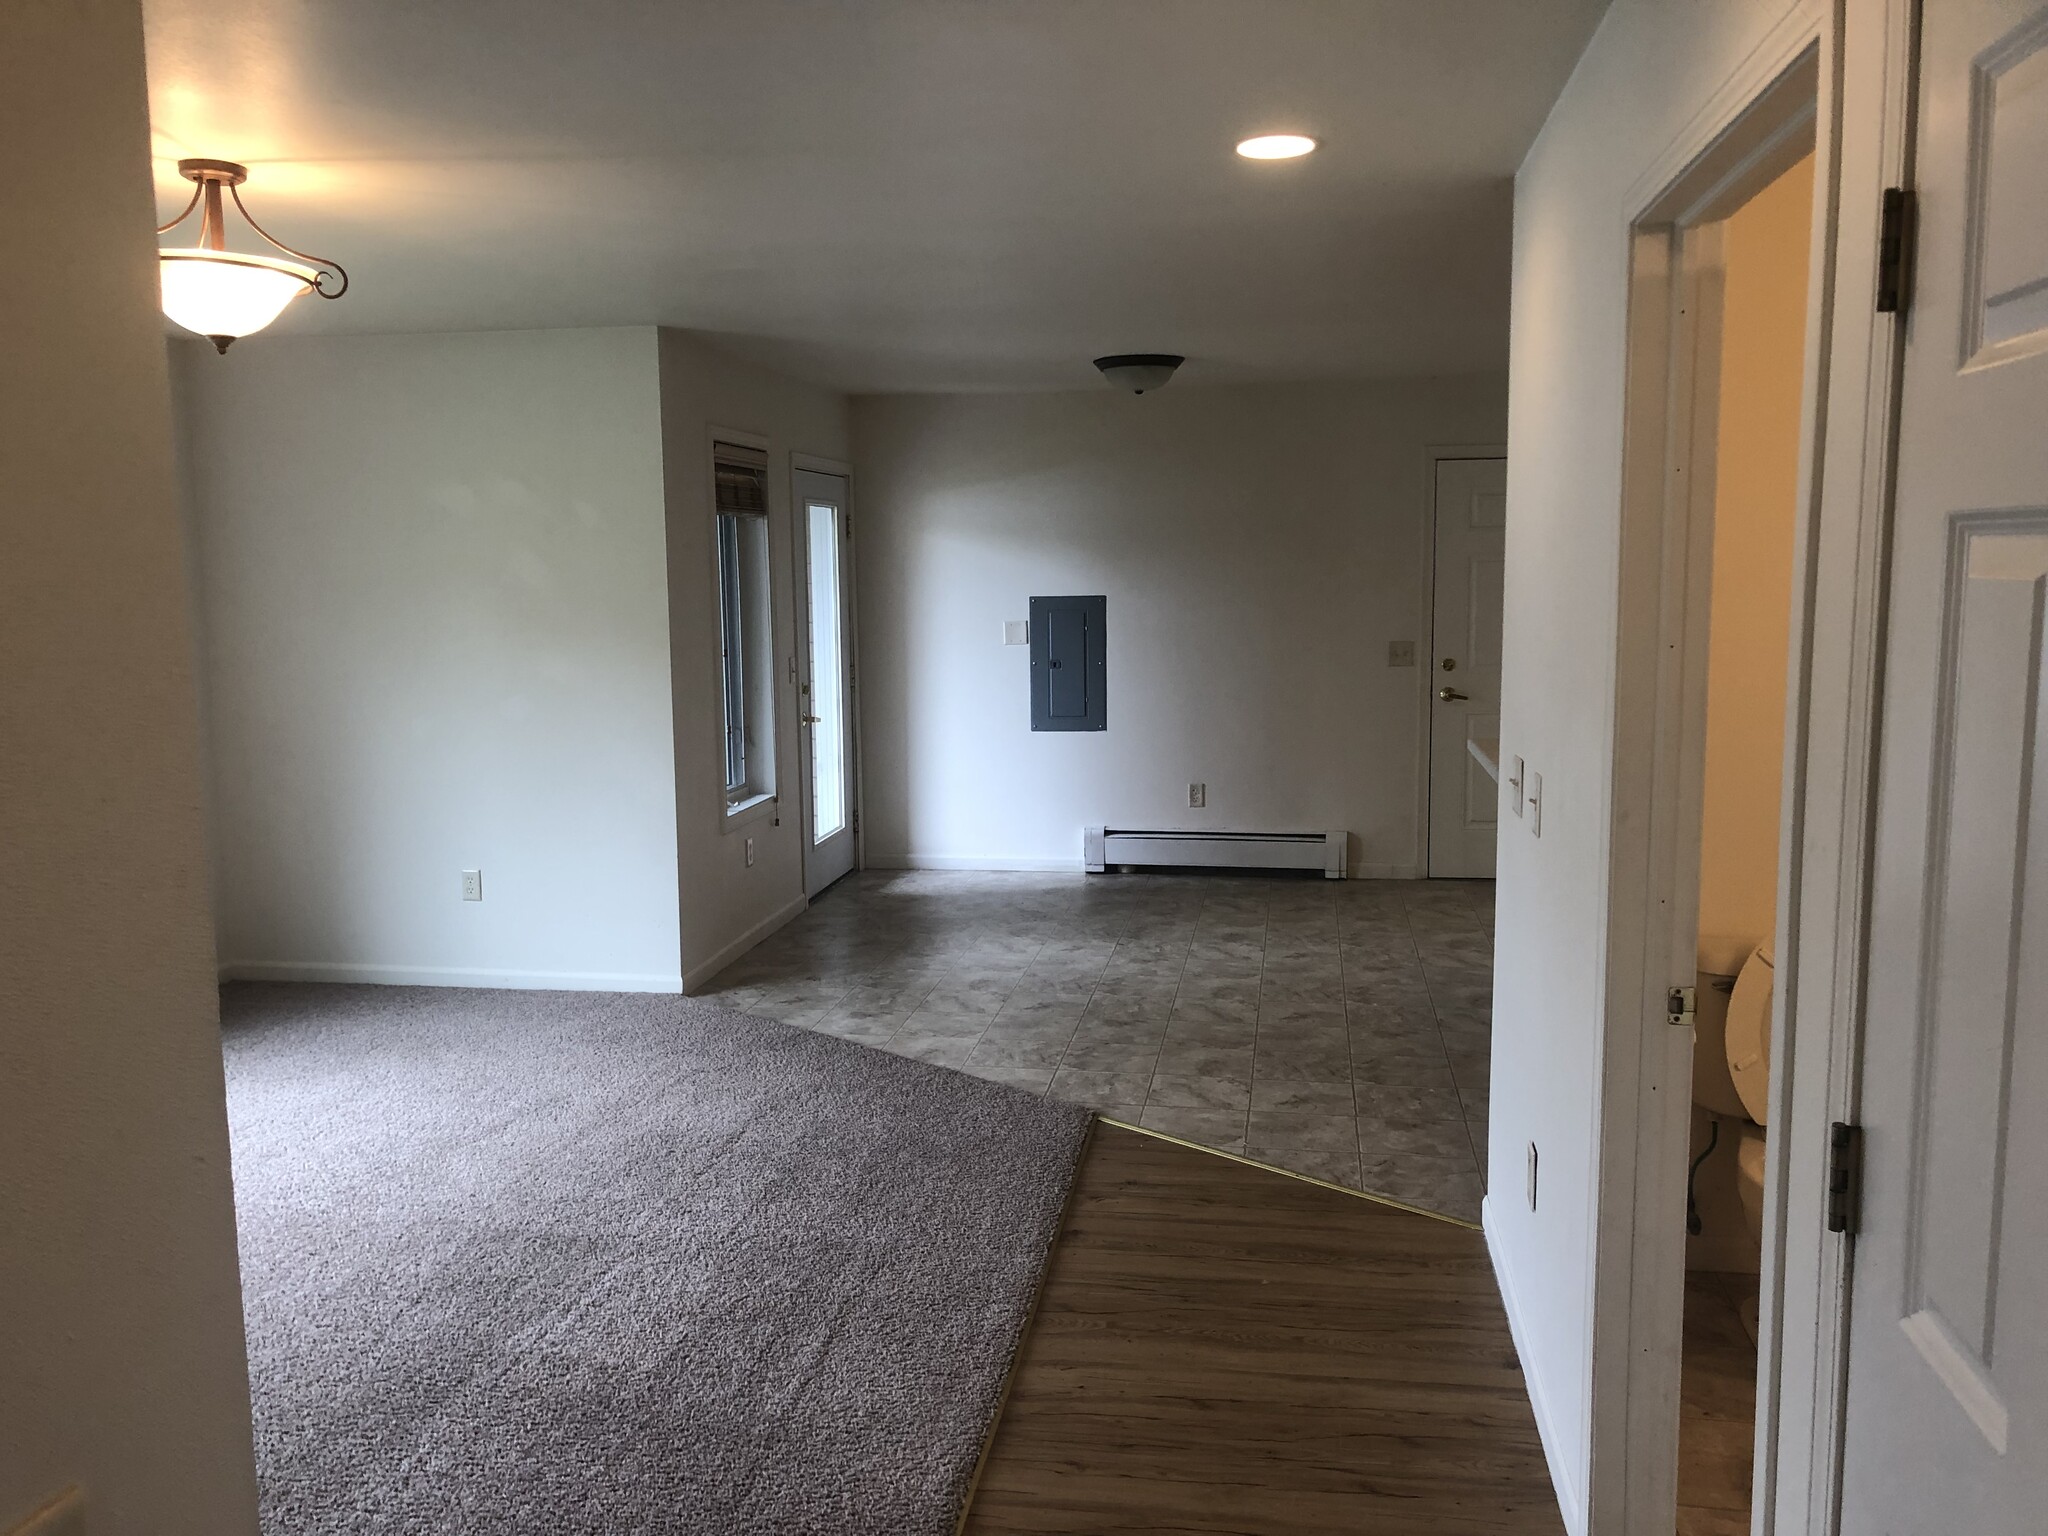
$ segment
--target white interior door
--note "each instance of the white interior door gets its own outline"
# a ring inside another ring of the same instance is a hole
[[[1429,829],[1428,873],[1433,877],[1493,877],[1495,870],[1499,794],[1496,782],[1469,749],[1472,742],[1483,743],[1498,762],[1505,516],[1505,459],[1440,460],[1436,466],[1433,641],[1427,685],[1431,693]]]
[[[1906,330],[1861,1105],[1866,1161],[1860,1233],[1855,1240],[1841,1528],[1844,1533],[2032,1533],[2048,1528],[2048,1043],[2048,738],[2043,738],[2044,602],[2048,602],[2048,11],[2035,0],[1944,0],[1923,7],[1920,66],[1918,273]]]
[[[858,832],[855,788],[853,630],[851,582],[851,532],[846,477],[800,469],[794,476],[805,634],[798,650],[804,817],[804,863],[806,891],[812,898],[854,868]]]

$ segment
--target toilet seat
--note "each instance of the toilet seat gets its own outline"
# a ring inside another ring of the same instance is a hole
[[[1767,1124],[1774,974],[1774,963],[1768,944],[1758,946],[1741,968],[1728,1007],[1726,1022],[1726,1047],[1729,1072],[1748,1117],[1759,1126]]]

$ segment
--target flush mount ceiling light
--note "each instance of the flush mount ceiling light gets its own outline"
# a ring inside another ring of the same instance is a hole
[[[187,158],[178,163],[179,174],[195,183],[195,192],[183,211],[156,232],[166,235],[200,209],[200,226],[197,246],[159,248],[163,312],[178,325],[208,338],[222,354],[233,340],[268,326],[293,299],[309,291],[329,299],[341,297],[348,285],[347,273],[338,263],[287,247],[268,234],[248,213],[237,188],[249,177],[246,167],[233,162]],[[246,224],[266,243],[292,260],[227,250],[221,190],[224,186]]]
[[[1309,154],[1318,147],[1316,139],[1294,134],[1275,134],[1247,138],[1236,145],[1236,153],[1248,159],[1273,160],[1296,158]]]
[[[1121,354],[1101,357],[1094,360],[1094,364],[1110,384],[1136,394],[1141,394],[1164,387],[1185,360],[1183,356],[1166,354]]]

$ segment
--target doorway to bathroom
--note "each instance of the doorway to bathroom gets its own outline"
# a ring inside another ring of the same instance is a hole
[[[1769,1106],[1769,1060],[1781,856],[1787,693],[1800,470],[1801,413],[1815,160],[1810,151],[1721,219],[1687,232],[1700,334],[1695,377],[1712,437],[1693,456],[1711,474],[1709,530],[1704,745],[1700,768],[1691,1124],[1689,1139],[1677,1506],[1680,1536],[1718,1536],[1751,1530],[1759,1297]]]
[[[1632,230],[1620,585],[1599,1153],[1603,1218],[1595,1246],[1592,1500],[1616,1528],[1710,1536],[1751,1531],[1759,1380],[1775,1378],[1765,1230],[1785,1171],[1771,1160],[1769,1019],[1784,1012],[1773,965],[1797,954],[1778,919],[1805,777],[1787,730],[1804,702],[1794,658],[1810,640],[1810,572],[1799,552],[1814,530],[1810,427],[1818,378],[1808,353],[1826,337],[1827,286],[1814,275],[1820,55],[1811,45],[1757,82],[1723,126],[1645,187]]]

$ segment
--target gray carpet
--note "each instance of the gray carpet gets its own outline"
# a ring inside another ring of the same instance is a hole
[[[225,1048],[265,1536],[437,1533],[948,1533],[959,1514],[1086,1137],[1086,1111],[868,1048],[674,997],[248,983],[223,989]]]

